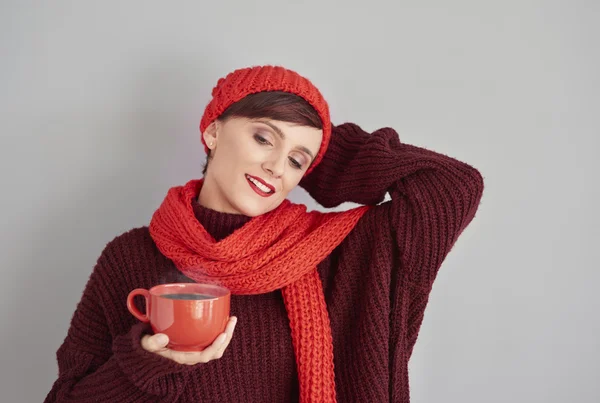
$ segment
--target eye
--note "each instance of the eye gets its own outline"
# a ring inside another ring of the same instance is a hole
[[[302,163],[301,165],[298,161],[291,157],[289,157],[290,164],[295,168],[298,169],[302,169]]]
[[[271,145],[271,143],[261,135],[259,134],[255,134],[254,137],[255,141],[260,144],[263,145]]]

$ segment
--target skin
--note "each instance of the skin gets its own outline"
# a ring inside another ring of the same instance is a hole
[[[278,207],[287,197],[290,191],[297,186],[311,164],[319,149],[323,135],[322,130],[280,121],[261,119],[232,118],[224,122],[214,121],[202,135],[212,155],[198,200],[201,205],[217,211],[255,217],[266,213]],[[246,174],[258,178],[274,188],[274,192],[267,197],[263,197],[257,194],[247,180]]]
[[[168,344],[169,340],[167,335],[159,333],[152,335],[146,335],[142,337],[141,344],[142,348],[149,352],[154,353],[183,365],[195,365],[201,363],[206,363],[222,357],[231,340],[235,326],[237,322],[237,317],[231,317],[226,327],[225,332],[218,336],[215,340],[212,345],[199,352],[185,352],[177,351],[166,348]]]
[[[323,136],[322,130],[275,120],[239,118],[235,117],[223,122],[218,120],[212,123],[202,135],[204,140],[211,152],[211,157],[198,200],[202,206],[224,213],[239,214],[251,217],[259,216],[275,209],[286,199],[290,191],[297,186],[317,155]],[[166,348],[169,339],[165,334],[145,335],[141,341],[142,347],[147,351],[155,353],[184,365],[192,365],[208,362],[222,357],[232,338],[237,318],[231,317],[224,332],[209,347],[199,352],[179,352]],[[257,178],[272,188],[267,197],[257,194],[246,175]]]

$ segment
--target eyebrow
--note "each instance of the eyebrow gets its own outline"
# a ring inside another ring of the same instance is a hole
[[[262,123],[268,126],[274,131],[278,134],[281,139],[285,139],[286,137],[282,130],[278,127],[270,122],[265,120],[259,120],[256,122]],[[299,145],[301,146],[297,146],[298,149],[306,153],[314,160],[314,155],[307,147]]]

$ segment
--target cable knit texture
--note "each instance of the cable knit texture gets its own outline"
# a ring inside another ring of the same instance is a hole
[[[212,92],[213,97],[206,107],[200,123],[200,129],[201,133],[230,106],[239,101],[248,95],[265,91],[281,91],[291,93],[299,96],[306,100],[319,114],[323,127],[323,137],[321,146],[310,168],[306,171],[309,173],[320,163],[327,149],[331,134],[331,125],[328,105],[319,90],[306,78],[293,71],[280,66],[272,66],[268,65],[243,68],[229,73],[226,77],[219,79]],[[203,136],[201,136],[206,152],[208,152]]]
[[[342,402],[409,402],[408,364],[424,315],[431,289],[442,262],[475,214],[483,191],[483,179],[477,170],[466,164],[441,154],[400,142],[397,132],[386,127],[369,134],[356,125],[349,123],[334,127],[331,142],[322,161],[300,184],[322,205],[330,208],[346,202],[375,206],[367,211],[339,245],[316,266],[330,320],[337,401]],[[184,367],[140,348],[140,337],[151,330],[140,324],[126,309],[126,296],[133,288],[148,288],[161,283],[195,281],[177,269],[176,264],[158,249],[147,227],[130,230],[111,241],[100,255],[73,316],[67,336],[58,351],[58,376],[45,402],[243,402],[298,402],[300,397],[299,379],[286,304],[280,290],[253,295],[232,295],[231,312],[239,318],[231,343],[220,360]],[[215,212],[192,203],[195,218],[216,241],[225,240],[252,222],[248,217]],[[388,192],[392,200],[383,202]]]
[[[289,318],[299,377],[301,402],[335,402],[335,381],[333,363],[333,348],[330,324],[322,287],[317,271],[316,266],[339,245],[369,208],[360,207],[343,212],[335,213],[306,212],[306,206],[292,203],[286,200],[274,210],[255,218],[222,241],[216,241],[196,218],[193,208],[193,202],[200,192],[204,180],[192,180],[185,185],[170,189],[163,203],[155,213],[150,224],[150,233],[158,248],[165,256],[172,260],[182,273],[198,282],[214,283],[229,288],[233,294],[261,294],[281,289]]]

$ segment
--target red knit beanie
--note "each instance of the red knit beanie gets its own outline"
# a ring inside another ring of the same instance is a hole
[[[267,65],[244,68],[233,71],[223,78],[219,79],[212,93],[213,98],[206,107],[200,123],[200,129],[201,133],[230,106],[251,94],[266,91],[281,91],[291,93],[299,96],[306,100],[317,112],[321,119],[323,127],[323,140],[313,163],[307,172],[308,173],[322,160],[330,140],[331,132],[331,126],[328,105],[319,91],[309,80],[295,72],[279,66],[271,66]],[[205,139],[201,135],[203,144]],[[207,154],[208,149],[204,143]]]

